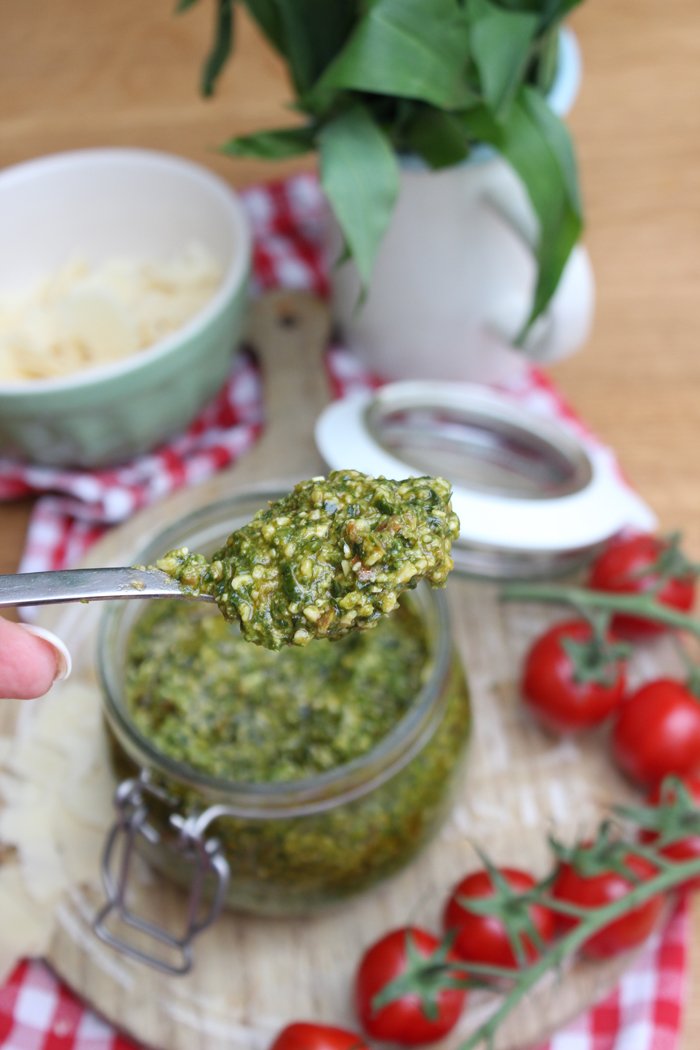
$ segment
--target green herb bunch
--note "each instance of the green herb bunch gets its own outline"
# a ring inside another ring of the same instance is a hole
[[[464,162],[477,144],[488,144],[512,167],[524,185],[539,223],[538,278],[526,330],[547,306],[583,225],[574,153],[567,129],[545,101],[556,71],[559,23],[581,0],[238,0],[286,63],[295,96],[294,107],[307,118],[300,125],[235,137],[221,147],[230,156],[278,159],[318,150],[321,183],[366,288],[377,251],[398,195],[400,154],[415,154],[434,170]],[[215,39],[202,71],[202,92],[209,96],[231,53],[235,37],[235,0],[218,0]],[[178,10],[186,10],[198,0],[179,0]]]

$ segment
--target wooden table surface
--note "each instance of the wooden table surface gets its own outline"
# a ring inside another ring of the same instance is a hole
[[[584,58],[584,86],[570,121],[577,144],[587,216],[586,242],[595,268],[598,301],[593,337],[582,352],[551,370],[563,391],[596,432],[615,448],[630,479],[658,514],[663,529],[682,528],[690,554],[700,560],[700,461],[696,433],[700,410],[700,351],[697,318],[700,289],[700,6],[696,0],[588,0],[573,17]],[[209,38],[213,7],[207,0],[185,15],[173,16],[174,0],[57,0],[40,5],[0,0],[0,166],[63,149],[103,145],[144,146],[181,153],[209,166],[239,187],[309,165],[309,160],[272,166],[220,158],[213,148],[229,135],[293,120],[284,107],[288,94],[283,70],[249,24],[241,23],[237,54],[212,101],[197,97],[197,72]],[[0,572],[14,571],[23,545],[30,505],[24,502],[0,507]],[[700,996],[690,996],[682,1050],[700,1046]],[[694,914],[693,988],[700,988],[700,902]]]

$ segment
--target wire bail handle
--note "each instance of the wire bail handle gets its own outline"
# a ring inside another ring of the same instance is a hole
[[[206,836],[207,827],[222,813],[222,806],[212,806],[202,812],[185,815],[170,813],[169,821],[177,831],[177,839],[167,846],[194,866],[185,910],[186,916],[184,934],[178,936],[132,911],[126,901],[133,860],[140,841],[152,846],[163,845],[163,835],[150,820],[149,802],[153,799],[163,800],[167,797],[150,780],[148,772],[142,770],[138,777],[125,780],[118,785],[114,798],[116,818],[106,838],[101,865],[102,881],[106,900],[93,919],[92,929],[99,939],[129,957],[170,975],[184,975],[192,969],[192,943],[196,937],[214,923],[222,909],[231,873],[218,839]],[[144,936],[155,943],[152,951],[120,936],[107,926],[107,920],[114,916],[128,928],[135,931],[142,941]],[[202,912],[205,879],[209,876],[214,878],[214,889],[207,907]],[[157,945],[176,955],[177,961],[169,961],[165,953],[156,953]]]

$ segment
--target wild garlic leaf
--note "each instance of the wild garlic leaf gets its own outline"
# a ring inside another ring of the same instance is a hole
[[[229,156],[233,156],[275,160],[296,156],[310,151],[315,148],[313,128],[305,126],[298,128],[288,128],[274,129],[232,138],[219,147],[219,151]]]
[[[538,15],[540,22],[540,29],[545,30],[562,21],[571,10],[580,4],[583,0],[499,0],[499,5],[508,11],[533,12]],[[458,0],[458,2],[467,4],[468,0]]]
[[[536,250],[538,277],[530,315],[518,338],[521,342],[532,323],[549,304],[569,255],[580,235],[582,227],[581,206],[573,147],[567,129],[536,90],[522,86],[504,122],[498,124],[485,108],[466,114],[465,121],[474,139],[492,144],[520,177],[530,199],[539,223],[539,235]]]
[[[295,90],[302,97],[309,91],[343,46],[358,16],[356,0],[274,0],[274,4],[269,0],[266,6],[276,7],[279,42],[279,49],[286,59]],[[255,18],[259,5],[259,0],[247,0],[249,9]]]
[[[399,182],[398,164],[391,144],[364,106],[357,104],[325,124],[318,136],[321,183],[341,228],[346,243],[356,264],[364,286],[368,283],[378,247],[388,224],[398,194]]]
[[[550,92],[554,83],[558,69],[560,50],[559,32],[554,30],[546,33],[541,37],[533,57],[532,67],[532,75],[533,81],[541,92],[546,95]]]
[[[214,44],[204,62],[201,77],[201,92],[206,97],[213,95],[216,82],[230,55],[233,46],[234,32],[234,17],[233,6],[234,0],[217,0]]]
[[[315,97],[323,96],[334,90],[349,90],[416,99],[447,109],[459,108],[475,101],[467,83],[467,25],[465,13],[454,0],[375,0],[358,23],[348,42],[314,89]]]
[[[539,15],[531,12],[507,11],[488,0],[467,0],[466,7],[470,23],[470,42],[472,55],[478,71],[484,99],[497,118],[504,115],[514,98],[523,79],[533,51],[533,44],[539,24]]]
[[[573,209],[580,214],[582,210],[577,164],[573,144],[566,126],[554,113],[544,98],[535,90],[529,87],[523,87],[521,91],[524,106],[544,139],[549,146],[553,158],[564,179],[567,197]]]
[[[279,0],[243,0],[244,5],[268,41],[281,55],[285,58],[284,41],[285,36],[280,11]]]
[[[529,0],[526,8],[538,12],[540,17],[540,27],[542,31],[548,31],[558,24],[575,8],[581,4],[582,0],[545,0],[544,4],[541,0]]]
[[[469,144],[465,131],[463,118],[457,114],[448,114],[430,107],[421,107],[407,127],[404,134],[404,141],[407,148],[423,159],[430,168],[439,169],[457,164],[465,160],[469,152]]]

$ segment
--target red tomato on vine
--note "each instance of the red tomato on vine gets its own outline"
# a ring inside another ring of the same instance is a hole
[[[555,930],[555,915],[542,904],[525,900],[524,896],[537,886],[536,880],[528,873],[515,868],[503,867],[496,870],[496,875],[485,869],[468,874],[454,887],[444,911],[443,924],[446,931],[455,931],[456,935],[452,945],[454,951],[465,962],[473,962],[515,969],[519,963],[512,941],[513,934],[518,938],[522,948],[522,962],[532,962],[539,956],[541,946],[552,940]],[[494,913],[486,914],[470,910],[470,902],[482,903],[486,900],[497,901],[499,906]]]
[[[369,1050],[360,1036],[350,1031],[338,1027],[308,1022],[295,1022],[281,1030],[268,1050]]]
[[[374,1039],[410,1046],[433,1042],[448,1033],[457,1023],[466,999],[465,990],[443,987],[444,976],[431,971],[426,962],[436,963],[456,958],[453,952],[445,949],[434,935],[418,927],[402,927],[388,933],[370,947],[360,961],[355,980],[355,999],[358,1016],[365,1032]],[[396,995],[390,1002],[378,1006],[375,1000],[393,982],[397,982]]]
[[[664,678],[649,682],[627,698],[621,707],[614,726],[612,737],[613,754],[620,769],[636,782],[650,787],[659,783],[668,775],[686,776],[700,770],[700,700],[681,681]]]
[[[626,687],[626,649],[617,645],[609,634],[599,635],[588,621],[571,619],[554,625],[536,640],[526,655],[522,676],[522,694],[524,702],[533,715],[549,730],[558,733],[568,733],[589,728],[605,720],[620,704]]]
[[[582,861],[563,861],[558,867],[550,894],[554,899],[587,909],[598,908],[613,903],[628,894],[640,882],[654,877],[658,870],[647,860],[628,852],[620,858],[630,875],[625,875],[616,870],[602,866],[592,867],[590,874],[584,873]],[[595,933],[583,943],[581,953],[592,959],[604,959],[638,946],[652,933],[660,917],[664,898],[656,896],[636,907],[630,909]],[[558,932],[565,933],[574,928],[580,920],[575,916],[559,914],[557,920]],[[585,858],[585,847],[577,853]]]
[[[655,807],[672,804],[672,811],[668,815],[670,819],[661,823],[656,829],[646,829],[640,834],[641,841],[654,845],[663,856],[674,862],[681,862],[700,859],[700,775],[679,778],[681,793],[684,793],[689,806],[679,806],[679,788],[669,781],[655,787],[650,793],[647,800],[648,805]],[[682,884],[681,888],[687,890],[700,888],[700,875]],[[665,841],[670,835],[674,841]]]
[[[625,594],[649,594],[659,602],[680,611],[687,612],[693,608],[695,593],[695,580],[699,569],[685,557],[679,546],[680,538],[677,533],[667,538],[645,533],[615,538],[592,563],[587,586],[597,590]],[[617,612],[610,623],[613,631],[620,636],[634,640],[643,640],[669,629],[665,626],[638,615]]]

